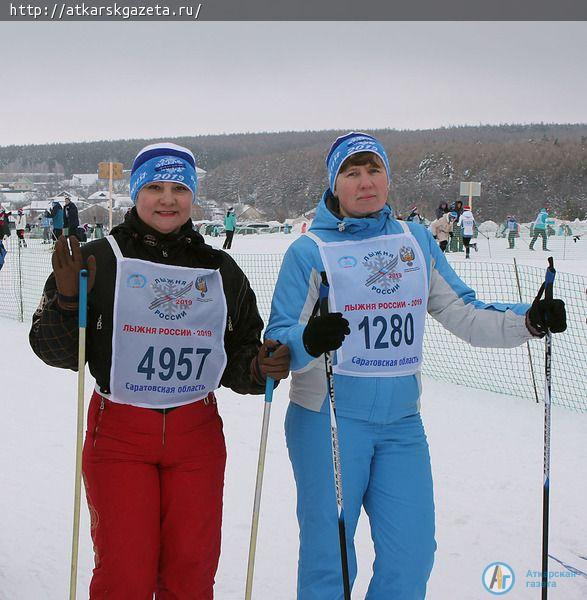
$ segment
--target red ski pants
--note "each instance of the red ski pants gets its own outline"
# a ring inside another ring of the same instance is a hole
[[[91,520],[91,529],[95,555],[95,566],[90,587],[90,600],[153,600],[153,594],[157,600],[211,600],[220,551],[223,484],[226,452],[221,420],[213,397],[174,409],[166,414],[154,410],[113,403],[93,393],[88,413],[88,424],[83,453],[83,474]]]

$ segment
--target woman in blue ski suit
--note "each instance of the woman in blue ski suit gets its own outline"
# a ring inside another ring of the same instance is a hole
[[[367,600],[414,600],[424,598],[435,552],[433,490],[428,446],[419,411],[422,344],[426,311],[457,336],[478,347],[514,347],[545,333],[544,319],[548,317],[552,332],[565,329],[563,301],[540,301],[529,310],[528,304],[486,304],[476,299],[474,291],[459,279],[427,229],[395,220],[387,202],[390,169],[385,150],[374,137],[354,132],[335,140],[327,159],[330,186],[321,199],[311,229],[292,244],[285,255],[274,294],[267,336],[290,346],[292,378],[289,405],[285,426],[287,444],[297,486],[297,513],[300,529],[297,600],[337,600],[343,598],[337,514],[330,441],[329,407],[323,352],[336,350],[334,376],[348,555],[351,586],[357,571],[353,539],[362,506],[369,517],[376,555]],[[322,271],[326,273],[329,284],[329,315],[315,316]]]

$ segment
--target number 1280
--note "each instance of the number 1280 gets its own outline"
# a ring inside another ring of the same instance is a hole
[[[382,349],[389,348],[389,341],[393,347],[397,347],[401,345],[402,341],[407,345],[411,345],[414,340],[414,323],[412,313],[407,313],[404,320],[400,314],[391,315],[388,322],[386,318],[380,315],[373,318],[371,322],[369,316],[365,316],[359,324],[358,329],[364,331],[365,343],[366,348]],[[377,336],[372,347],[371,344],[371,336],[373,328],[373,335]],[[388,324],[391,330],[388,336]]]

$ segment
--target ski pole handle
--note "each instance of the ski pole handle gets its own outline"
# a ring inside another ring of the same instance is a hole
[[[264,401],[267,403],[271,403],[272,401],[274,386],[274,379],[268,376],[267,376],[266,380],[265,391],[265,396]]]
[[[327,276],[325,271],[321,271],[321,281],[319,291],[319,301],[320,315],[323,316],[329,313],[328,303],[329,287]]]
[[[87,298],[88,276],[88,270],[84,268],[80,270],[79,277],[79,301],[78,310],[79,328],[86,328],[87,324]]]
[[[273,392],[275,385],[275,380],[269,376],[267,376],[265,386],[265,394],[264,401],[271,404],[273,396]],[[274,351],[270,351],[268,354],[269,358],[273,353]]]
[[[545,300],[553,300],[553,286],[555,278],[556,272],[554,265],[553,257],[549,257],[548,260],[549,266],[547,269],[546,273],[544,287],[545,285]]]

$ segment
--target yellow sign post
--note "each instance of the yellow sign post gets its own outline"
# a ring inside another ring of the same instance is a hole
[[[123,177],[123,163],[110,161],[108,162],[100,162],[98,166],[98,179],[109,179],[109,194],[108,198],[109,212],[109,232],[112,228],[112,194],[113,180],[121,180]]]

